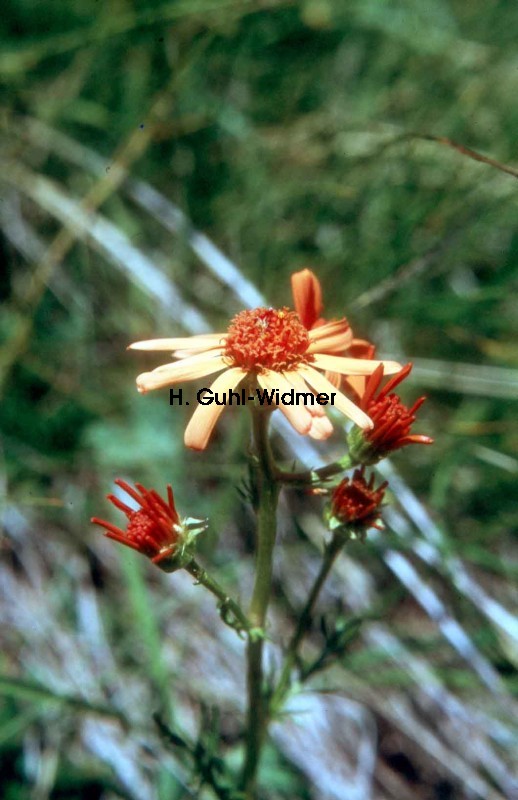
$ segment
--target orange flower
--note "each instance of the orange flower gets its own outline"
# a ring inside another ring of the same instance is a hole
[[[308,400],[302,405],[288,405],[280,402],[278,407],[298,433],[318,439],[327,438],[333,429],[321,406],[309,403],[309,395],[317,393],[335,394],[333,405],[362,429],[373,427],[370,418],[330,382],[323,372],[338,373],[342,375],[370,375],[382,362],[385,373],[392,374],[401,367],[396,362],[342,357],[336,354],[345,352],[352,342],[352,333],[346,318],[324,323],[308,330],[297,313],[288,309],[258,308],[241,312],[234,317],[225,333],[204,334],[187,338],[160,339],[133,343],[131,349],[155,351],[171,351],[178,360],[137,376],[137,389],[142,392],[175,385],[185,380],[194,380],[221,372],[209,389],[215,393],[232,392],[243,382],[252,393],[258,388],[268,391],[308,393]],[[184,438],[186,446],[199,450],[206,449],[211,433],[225,405],[213,404],[198,406],[186,429]],[[318,282],[315,277],[313,311],[318,308]]]
[[[321,286],[318,279],[311,270],[306,268],[291,275],[292,292],[295,308],[304,326],[310,331],[329,322],[321,316],[323,309],[323,303]],[[349,341],[343,350],[336,352],[337,355],[345,355],[346,351],[350,358],[373,359],[375,352],[375,346],[366,340],[353,338],[352,334]],[[338,388],[352,388],[359,396],[363,393],[365,382],[364,376],[352,373],[346,377],[339,373],[326,372],[326,376],[331,383]]]

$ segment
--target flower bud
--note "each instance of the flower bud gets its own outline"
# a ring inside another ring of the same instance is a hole
[[[364,476],[364,466],[354,472],[352,478],[344,478],[334,490],[331,496],[330,508],[327,513],[327,518],[330,529],[334,531],[342,527],[353,538],[364,539],[366,531],[372,527],[383,529],[380,518],[380,508],[388,482],[382,483],[378,488],[374,488],[374,474],[367,482]]]
[[[383,388],[378,391],[383,375],[383,368],[382,364],[367,379],[360,403],[360,407],[371,419],[374,424],[370,430],[362,430],[356,427],[350,431],[347,441],[351,457],[353,462],[368,465],[374,464],[393,451],[410,444],[430,444],[434,441],[429,436],[409,433],[416,418],[416,413],[425,400],[424,396],[420,398],[409,408],[404,405],[398,395],[391,391],[409,375],[413,364],[408,364],[386,383]]]
[[[107,495],[107,499],[127,516],[128,524],[124,530],[108,522],[95,517],[90,521],[104,528],[106,536],[145,555],[164,571],[171,572],[184,567],[192,558],[189,548],[195,538],[206,526],[205,521],[191,518],[181,521],[176,510],[171,485],[167,486],[167,502],[154,489],[148,490],[137,482],[134,488],[120,478],[114,482],[139,506],[135,509],[128,506],[113,494]]]

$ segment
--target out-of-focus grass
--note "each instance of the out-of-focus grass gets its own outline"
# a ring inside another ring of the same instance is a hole
[[[181,513],[211,517],[213,527],[200,548],[234,590],[246,596],[252,523],[242,499],[244,415],[226,413],[209,451],[202,456],[185,452],[180,438],[190,409],[169,408],[166,396],[138,398],[133,375],[156,362],[152,356],[125,354],[130,340],[192,331],[201,321],[218,331],[241,305],[230,286],[197,257],[188,220],[217,244],[273,305],[290,304],[289,273],[308,265],[322,279],[328,317],[346,312],[357,335],[376,341],[381,352],[417,364],[406,398],[428,393],[418,428],[435,436],[435,447],[410,450],[394,459],[399,473],[429,512],[440,538],[415,505],[407,523],[393,521],[395,532],[354,553],[345,607],[359,610],[355,592],[388,611],[388,630],[417,658],[421,658],[455,696],[495,719],[506,717],[502,707],[419,601],[390,570],[389,547],[408,558],[506,688],[512,689],[518,651],[501,611],[515,608],[516,448],[515,402],[518,384],[516,178],[425,135],[444,137],[516,169],[518,14],[512,2],[327,2],[63,2],[7,1],[0,26],[0,172],[2,395],[0,414],[6,584],[2,672],[58,693],[101,703],[115,695],[119,712],[129,713],[153,753],[130,748],[118,734],[72,715],[52,720],[60,735],[52,739],[44,729],[48,707],[10,696],[0,717],[7,792],[16,800],[32,785],[38,797],[81,797],[88,787],[129,797],[186,797],[184,765],[161,752],[149,716],[171,685],[171,702],[194,736],[199,710],[190,692],[222,701],[224,738],[230,753],[237,741],[239,710],[232,663],[221,664],[220,690],[202,655],[220,658],[211,627],[199,615],[200,597],[175,577],[162,582],[143,564],[133,570],[87,524],[92,512],[108,514],[102,498],[116,474],[162,487],[172,481]],[[386,686],[416,701],[413,673],[394,665],[388,641],[373,629],[366,653],[354,653],[344,667],[359,682],[353,693],[375,717],[379,737],[373,796],[451,796],[480,791],[460,768],[455,772],[423,736],[442,724],[435,710],[420,707],[406,728],[383,693]],[[276,589],[279,616],[303,597],[294,577],[299,544],[287,520]],[[302,796],[304,765],[272,753],[267,760],[278,797]],[[150,212],[126,174],[161,193],[187,216],[166,227]],[[62,667],[78,643],[74,666],[88,676],[87,689]],[[152,787],[153,759],[160,751],[163,768],[160,790]],[[506,796],[495,766],[489,777],[494,797]],[[510,744],[503,732],[495,747],[508,764]],[[45,640],[35,621],[40,611],[51,621]],[[294,513],[308,513],[306,501],[288,498]],[[463,591],[457,562],[476,585]],[[312,569],[300,558],[301,586]],[[345,674],[333,673],[332,686],[343,686]],[[372,693],[360,683],[370,669]],[[337,582],[327,601],[344,594]],[[139,676],[148,668],[150,686]]]

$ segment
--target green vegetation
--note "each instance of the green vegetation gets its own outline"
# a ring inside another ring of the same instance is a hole
[[[369,616],[337,667],[314,676],[320,695],[295,697],[299,714],[278,721],[264,763],[265,798],[328,797],[329,787],[358,786],[358,741],[373,752],[374,767],[363,766],[364,798],[509,797],[513,741],[511,695],[516,686],[518,635],[512,613],[515,603],[518,358],[517,334],[518,10],[512,0],[336,0],[146,0],[4,0],[0,25],[0,366],[0,482],[2,502],[0,781],[4,798],[174,800],[212,795],[193,784],[182,750],[163,734],[170,727],[218,754],[235,770],[241,721],[241,641],[221,627],[213,601],[185,575],[164,576],[101,538],[88,519],[109,514],[103,498],[117,475],[162,489],[171,482],[181,515],[210,519],[210,530],[200,538],[199,555],[238,596],[249,597],[250,525],[243,442],[249,420],[239,409],[225,414],[205,455],[184,450],[182,439],[190,408],[169,407],[167,391],[137,397],[134,375],[161,362],[152,354],[125,352],[130,341],[221,329],[259,290],[272,305],[291,304],[289,274],[308,265],[320,276],[328,317],[346,314],[357,336],[375,341],[382,355],[415,362],[405,400],[428,395],[415,430],[435,436],[436,444],[395,457],[387,532],[349,546],[318,609],[329,617]],[[286,640],[323,546],[317,499],[291,490],[284,505],[282,557],[275,566],[275,619]],[[307,649],[308,665],[316,660],[326,634],[316,629]],[[238,267],[237,277],[226,273],[210,241]]]

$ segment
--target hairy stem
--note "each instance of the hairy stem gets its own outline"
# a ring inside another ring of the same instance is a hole
[[[275,476],[278,482],[294,486],[301,485],[303,486],[318,483],[333,477],[355,466],[356,463],[348,453],[343,458],[325,466],[311,470],[311,469],[300,472],[290,472],[279,469],[275,469]]]
[[[257,520],[257,542],[255,582],[248,617],[254,628],[264,630],[271,591],[273,552],[276,534],[276,511],[279,490],[275,478],[268,438],[268,426],[269,414],[253,409],[253,446],[257,469],[257,491],[258,497]],[[256,796],[256,777],[268,719],[268,705],[263,682],[263,638],[249,633],[247,652],[247,685],[248,699],[246,751],[242,777],[242,787],[247,800],[253,800]]]

